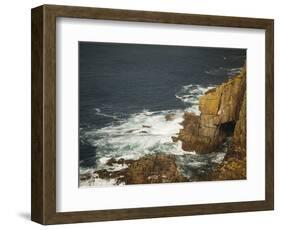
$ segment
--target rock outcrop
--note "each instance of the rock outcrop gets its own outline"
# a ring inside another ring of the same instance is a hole
[[[210,181],[210,180],[214,181],[223,180],[237,180],[246,179],[246,156],[241,154],[239,153],[241,152],[228,152],[222,163],[213,171],[209,174],[206,180]]]
[[[188,151],[195,151],[202,154],[217,151],[228,136],[234,136],[233,141],[236,146],[246,146],[246,130],[245,126],[246,120],[246,93],[245,95],[246,87],[246,71],[244,67],[242,72],[237,76],[220,85],[219,86],[208,91],[199,99],[199,109],[201,113],[200,116],[190,113],[184,113],[183,129],[181,129],[177,138],[173,138],[174,141],[181,140],[183,150]]]
[[[185,179],[178,170],[175,160],[176,160],[174,155],[159,154],[147,155],[141,158],[130,165],[127,172],[125,176],[125,184],[141,184],[160,183],[164,183],[181,182],[186,181],[186,177]]]
[[[99,178],[104,179],[115,179],[117,184],[123,183],[128,184],[141,184],[162,183],[183,182],[188,180],[179,172],[176,163],[176,159],[174,155],[160,154],[155,154],[151,155],[146,155],[137,160],[127,160],[121,159],[117,160],[113,158],[108,161],[106,165],[120,164],[124,164],[128,165],[128,167],[118,171],[110,171],[103,169],[95,171]]]
[[[230,146],[225,158],[221,164],[209,175],[208,180],[237,180],[246,179],[246,95],[245,93],[242,105],[240,110],[239,117],[238,121],[236,123],[232,139],[232,145]]]

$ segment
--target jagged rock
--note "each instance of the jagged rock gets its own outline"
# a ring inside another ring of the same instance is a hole
[[[245,116],[246,112],[242,112],[242,104],[246,89],[246,71],[244,67],[242,72],[237,76],[220,85],[219,86],[208,91],[199,99],[199,109],[201,113],[200,116],[190,113],[184,113],[183,129],[181,129],[177,138],[174,138],[175,141],[180,140],[182,141],[182,148],[186,151],[195,151],[198,153],[209,153],[215,151],[224,141],[227,136],[232,136],[237,122],[237,126],[234,137],[234,143],[237,143],[237,147],[241,144],[245,147],[246,134],[245,127],[246,117],[242,119],[242,116]],[[245,98],[243,103],[246,104]]]
[[[80,175],[80,179],[81,181],[88,180],[92,177],[91,173],[88,173]]]
[[[171,121],[175,119],[175,114],[174,113],[170,113],[166,115],[165,116],[165,120],[167,121]]]
[[[127,168],[117,171],[111,171],[104,169],[102,169],[95,171],[95,174],[97,174],[99,178],[104,179],[116,179],[116,180],[120,178],[123,178],[127,171]]]
[[[178,141],[178,137],[174,136],[171,137],[171,138],[173,142],[177,142]]]
[[[110,178],[111,176],[110,172],[105,169],[103,169],[95,171],[96,174],[98,174],[99,178],[103,179],[106,178]]]
[[[241,155],[240,152],[228,152],[226,156],[221,164],[214,171],[209,174],[208,179],[209,180],[237,180],[246,179],[246,156]]]
[[[158,154],[152,155],[147,155],[137,160],[130,165],[124,178],[125,184],[139,184],[158,183],[162,183],[179,182],[186,181],[186,178],[181,175],[177,168],[174,155]]]
[[[139,184],[158,183],[162,183],[183,182],[188,180],[178,171],[176,163],[176,159],[174,155],[160,154],[153,154],[144,156],[137,160],[124,160],[122,157],[118,160],[111,158],[107,163],[107,165],[118,164],[127,164],[129,167],[118,171],[110,171],[106,169],[102,169],[95,171],[99,178],[104,179],[115,179],[117,184],[123,183],[128,184]]]
[[[107,162],[106,165],[110,166],[114,166],[112,165],[117,163],[117,160],[114,158],[110,158]]]
[[[119,158],[118,160],[114,158],[110,158],[106,163],[106,165],[111,166],[113,166],[113,164],[120,164],[122,165],[127,164],[127,165],[131,164],[134,160],[129,159],[125,160],[124,158]]]

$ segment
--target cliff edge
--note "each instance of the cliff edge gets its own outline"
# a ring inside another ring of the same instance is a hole
[[[194,151],[200,154],[208,153],[216,151],[220,151],[220,149],[227,139],[227,137],[232,137],[232,144],[231,148],[241,152],[246,152],[246,68],[244,67],[239,75],[236,76],[224,83],[206,92],[199,100],[199,109],[201,113],[199,116],[191,113],[184,113],[183,129],[180,130],[178,137],[173,137],[174,141],[182,140],[182,148],[186,151]]]

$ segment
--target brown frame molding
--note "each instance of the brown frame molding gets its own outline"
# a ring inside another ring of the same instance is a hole
[[[82,222],[101,221],[148,218],[193,215],[268,210],[274,210],[274,74],[274,21],[269,19],[248,18],[202,15],[156,12],[96,8],[50,5],[44,5],[32,9],[32,132],[32,153],[31,162],[32,166],[31,191],[31,220],[43,224],[56,224]],[[266,171],[266,184],[265,189],[266,199],[262,201],[257,201],[190,205],[123,209],[113,210],[68,212],[56,213],[56,21],[56,17],[65,17],[112,20],[143,22],[197,25],[262,29],[266,31],[266,101],[266,159],[265,163]]]

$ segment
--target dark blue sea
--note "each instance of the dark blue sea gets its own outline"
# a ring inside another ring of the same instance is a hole
[[[181,126],[182,116],[185,111],[199,114],[198,105],[198,98],[209,89],[218,85],[239,73],[246,60],[246,50],[241,49],[193,47],[108,43],[79,42],[79,114],[80,136],[79,146],[80,172],[82,174],[91,170],[106,168],[106,162],[112,157],[116,158],[137,159],[146,154],[168,153],[177,155],[179,160],[185,165],[190,165],[199,168],[213,161],[217,163],[223,159],[225,153],[214,153],[209,155],[197,157],[195,153],[182,151],[180,143],[173,143],[171,137],[177,134]],[[108,183],[100,181],[89,185],[105,185]],[[166,114],[172,114],[173,119],[167,121]],[[191,175],[195,172],[191,170],[184,173]],[[181,160],[183,156],[188,156]]]

